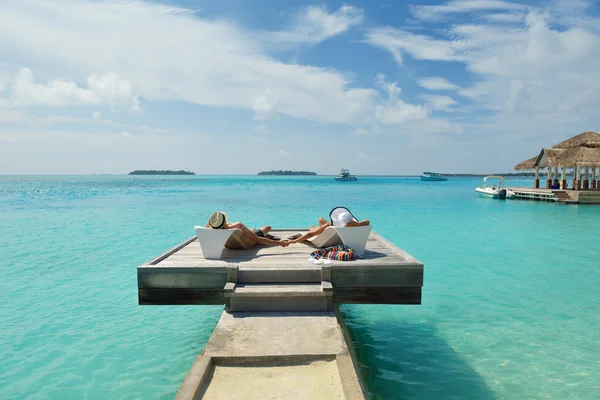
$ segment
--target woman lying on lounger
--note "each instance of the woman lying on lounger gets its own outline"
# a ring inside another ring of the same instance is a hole
[[[332,224],[322,217],[319,217],[318,222],[318,226],[312,226],[309,228],[309,232],[297,238],[289,241],[292,244],[298,243],[319,235],[328,227],[333,225],[334,226],[346,227],[365,226],[370,224],[370,220],[365,220],[359,221],[354,217],[350,211],[342,207],[337,207],[330,214]]]
[[[261,227],[263,228],[250,230],[242,222],[227,223],[227,214],[220,211],[216,211],[211,215],[207,224],[206,223],[206,228],[218,229],[240,229],[241,233],[237,235],[233,234],[225,244],[225,248],[236,249],[246,249],[256,243],[267,245],[275,245],[285,247],[289,245],[290,241],[286,239],[284,240],[273,240],[266,237],[271,229],[270,225]]]

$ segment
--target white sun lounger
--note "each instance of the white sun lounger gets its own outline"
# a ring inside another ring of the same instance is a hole
[[[343,243],[340,237],[337,233],[334,227],[329,226],[320,234],[314,237],[307,239],[309,241],[314,245],[319,248],[323,248],[337,245],[344,244]],[[303,233],[298,233],[299,236]]]
[[[372,225],[365,225],[367,226],[343,227],[327,227],[322,233],[315,237],[308,240],[319,248],[323,248],[343,244],[354,249],[356,255],[361,256],[363,255],[365,250],[367,241],[372,229]]]
[[[229,241],[231,245],[241,248],[248,248],[241,242],[242,231],[239,229],[212,229],[199,226],[195,226],[195,231],[202,250],[203,255],[205,259],[221,259],[225,244]]]

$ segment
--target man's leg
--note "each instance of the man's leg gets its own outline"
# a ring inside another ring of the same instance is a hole
[[[262,231],[263,235],[267,235],[272,229],[272,227],[267,225],[262,227],[261,226],[260,231]]]

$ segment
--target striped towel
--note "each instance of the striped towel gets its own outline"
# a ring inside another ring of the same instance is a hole
[[[311,253],[311,257],[317,260],[321,258],[325,258],[333,260],[342,261],[348,261],[353,259],[354,255],[354,250],[347,246],[341,245],[337,245],[314,251]]]

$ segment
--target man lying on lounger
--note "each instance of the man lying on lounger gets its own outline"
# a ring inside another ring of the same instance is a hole
[[[239,237],[234,237],[234,234],[225,244],[225,248],[236,249],[242,248],[246,249],[256,243],[267,245],[275,245],[285,247],[289,245],[290,241],[286,239],[284,240],[273,240],[265,236],[271,231],[271,226],[263,226],[262,228],[250,230],[242,222],[227,223],[227,214],[220,211],[216,211],[211,215],[207,224],[206,223],[206,228],[219,229],[240,229],[242,233]]]
[[[339,213],[334,213],[332,212],[331,216],[335,226],[345,227],[365,226],[370,224],[370,220],[365,220],[359,221],[348,211],[343,211]],[[333,225],[322,217],[319,217],[318,222],[318,227],[310,226],[309,232],[295,239],[290,240],[290,244],[298,243],[319,235],[328,227]]]

